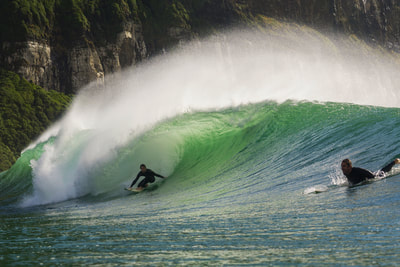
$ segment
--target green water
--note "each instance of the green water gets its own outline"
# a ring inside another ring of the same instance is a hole
[[[53,196],[46,191],[46,184],[37,184],[35,168],[45,153],[57,144],[57,137],[26,151],[12,169],[1,174],[0,243],[0,262],[2,266],[55,265],[216,265],[332,265],[353,265],[362,266],[399,264],[400,221],[398,217],[400,204],[400,179],[396,168],[388,178],[357,187],[347,187],[339,168],[340,160],[346,157],[353,159],[353,164],[376,171],[398,154],[397,141],[400,136],[399,109],[332,103],[288,102],[282,103],[268,102],[215,111],[186,113],[166,120],[115,150],[112,157],[82,174],[83,181],[67,184],[59,177],[62,189],[77,192],[73,196],[58,202],[60,192],[55,191]],[[149,168],[168,177],[164,180],[158,179],[155,188],[136,195],[123,190],[133,179],[141,162],[146,162]],[[71,154],[78,156],[93,133],[86,131],[75,136],[73,144],[68,144]],[[319,194],[304,194],[305,190],[319,185],[325,186],[326,190]],[[70,162],[59,165],[77,166]]]

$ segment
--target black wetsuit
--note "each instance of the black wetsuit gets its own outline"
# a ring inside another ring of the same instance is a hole
[[[369,179],[375,178],[375,175],[371,172],[365,169],[360,168],[356,167],[353,167],[351,172],[347,175],[345,175],[350,183],[353,184],[357,184],[366,180]],[[395,164],[395,160],[388,164],[388,165],[381,169],[382,172],[389,172]]]
[[[132,187],[137,181],[141,176],[145,176],[145,178],[139,183],[138,187],[146,187],[144,186],[148,183],[152,183],[155,181],[155,177],[165,178],[165,177],[156,173],[149,169],[145,169],[147,170],[145,172],[139,171],[136,178],[135,179],[132,183],[130,187]]]

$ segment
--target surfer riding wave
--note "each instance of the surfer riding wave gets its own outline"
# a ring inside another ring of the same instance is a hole
[[[141,164],[140,166],[140,170],[136,177],[131,184],[129,188],[130,189],[132,189],[133,185],[138,181],[139,177],[144,176],[146,177],[138,184],[137,191],[141,191],[146,187],[147,187],[149,183],[153,183],[155,180],[155,176],[157,177],[164,178],[162,179],[167,178],[161,175],[156,173],[150,169],[147,169],[146,165],[145,164]]]

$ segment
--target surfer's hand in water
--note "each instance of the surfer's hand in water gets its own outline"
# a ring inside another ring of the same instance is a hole
[[[394,160],[395,164],[400,164],[400,158],[397,158]]]

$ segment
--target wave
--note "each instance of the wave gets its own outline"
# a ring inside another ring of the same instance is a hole
[[[399,100],[396,90],[400,82],[393,62],[385,55],[367,54],[356,47],[343,49],[329,39],[315,35],[280,37],[251,32],[234,32],[187,45],[172,53],[155,59],[134,69],[123,72],[107,80],[105,87],[93,84],[80,91],[67,115],[26,150],[10,170],[1,174],[1,198],[27,206],[57,202],[89,195],[117,196],[124,185],[128,184],[142,162],[170,178],[157,190],[208,192],[214,197],[252,192],[253,199],[259,193],[303,189],[318,182],[338,179],[338,160],[344,157],[354,157],[375,167],[395,154],[396,131],[397,123]]]
[[[206,196],[214,200],[240,194],[249,194],[255,202],[258,194],[261,200],[265,194],[282,194],[286,192],[301,191],[305,188],[327,186],[343,182],[339,167],[341,159],[348,157],[354,158],[373,169],[378,169],[396,154],[396,145],[400,124],[397,120],[399,109],[335,103],[320,103],[287,101],[283,103],[265,102],[217,111],[187,113],[163,122],[139,137],[134,138],[126,145],[114,150],[112,159],[87,169],[72,183],[68,179],[74,176],[84,160],[86,144],[93,136],[93,131],[87,131],[72,139],[67,151],[58,159],[64,161],[66,165],[58,164],[60,176],[53,177],[50,182],[35,176],[31,185],[32,174],[38,175],[37,164],[44,164],[44,155],[50,147],[55,147],[56,139],[26,151],[21,158],[2,180],[2,187],[9,178],[11,186],[2,191],[2,199],[15,192],[15,198],[20,200],[23,192],[22,206],[50,203],[86,195],[101,196],[100,200],[121,195],[122,188],[130,183],[137,171],[140,163],[144,162],[156,171],[169,176],[163,185],[157,189],[166,196],[174,195],[175,198],[191,198],[202,199]],[[24,177],[18,181],[12,180],[17,177]],[[45,173],[40,177],[49,177]]]

